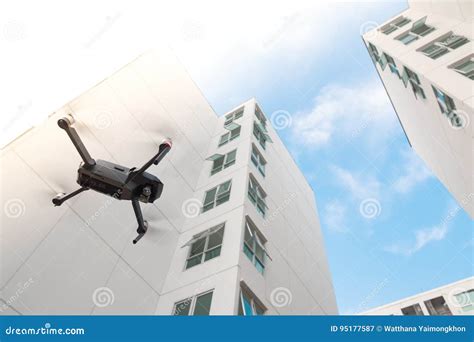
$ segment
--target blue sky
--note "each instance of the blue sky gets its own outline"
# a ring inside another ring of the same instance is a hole
[[[304,172],[315,192],[338,303],[341,314],[355,313],[473,275],[473,245],[471,221],[466,213],[460,209],[450,194],[411,149],[398,122],[360,37],[361,32],[396,15],[407,7],[406,2],[328,3],[316,12],[301,10],[288,13],[262,43],[263,47],[256,55],[244,50],[221,70],[227,76],[211,79],[191,66],[190,73],[217,112],[221,114],[249,98],[255,96],[268,116],[277,111],[285,111],[291,114],[291,125],[279,131],[281,137]],[[377,215],[372,218],[361,215],[361,203],[374,203]],[[319,20],[325,21],[321,29],[310,27]],[[310,39],[304,38],[306,32],[315,33]],[[239,54],[237,46],[233,53]]]

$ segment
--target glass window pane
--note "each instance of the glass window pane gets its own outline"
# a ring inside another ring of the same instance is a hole
[[[224,229],[222,228],[217,231],[213,233],[209,236],[208,244],[207,248],[208,250],[222,244]]]
[[[233,139],[239,136],[241,131],[241,126],[239,126],[239,127],[231,131],[231,135],[230,139]]]
[[[243,251],[245,255],[249,258],[250,261],[253,261],[253,253],[252,251],[247,244],[248,243],[244,243],[244,247]]]
[[[265,252],[263,248],[260,244],[256,243],[255,247],[256,245],[255,251],[256,255],[259,259],[259,260],[263,262],[265,257]]]
[[[265,311],[263,308],[256,303],[255,302],[254,307],[255,305],[256,315],[264,315]]]
[[[219,146],[221,146],[228,142],[230,134],[231,133],[226,133],[222,135],[220,139],[218,147]]]
[[[186,269],[188,269],[194,266],[199,265],[202,261],[202,254],[199,254],[187,260],[186,265]]]
[[[244,240],[250,245],[248,246],[253,246],[254,242],[254,238],[252,234],[254,234],[254,232],[250,233],[250,228],[248,223],[246,222],[245,232],[244,235]]]
[[[197,297],[193,315],[197,316],[202,315],[209,315],[212,299],[213,292],[209,292],[209,293],[204,294]]]
[[[208,251],[205,254],[205,261],[207,261],[216,257],[220,256],[221,248],[220,246]]]
[[[218,188],[214,188],[212,189],[207,191],[205,197],[204,202],[204,206],[208,205],[209,203],[213,203],[216,195],[217,189]]]
[[[222,166],[224,162],[224,156],[220,157],[215,160],[214,159],[213,168],[214,169],[221,167],[222,167]]]
[[[255,264],[254,264],[259,273],[263,274],[264,270],[264,268],[265,268],[263,263],[256,258],[255,259]]]
[[[254,312],[253,312],[250,298],[243,292],[241,292],[244,309],[244,315],[250,316],[254,315]]]
[[[224,167],[227,167],[235,163],[236,157],[236,150],[234,150],[230,152],[226,155],[226,166]]]
[[[192,298],[189,298],[181,302],[175,304],[174,312],[173,315],[178,315],[185,316],[189,315],[190,306],[191,304]]]
[[[199,239],[191,245],[190,257],[201,253],[204,251],[205,242],[206,238],[204,237]]]

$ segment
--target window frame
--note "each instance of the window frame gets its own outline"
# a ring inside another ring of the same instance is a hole
[[[271,143],[272,141],[268,134],[264,131],[266,127],[260,126],[259,125],[258,121],[254,121],[253,126],[253,134],[255,138],[256,138],[260,145],[265,151],[266,149],[266,143],[269,142]]]
[[[200,265],[221,255],[225,230],[225,221],[204,231],[200,233],[195,235],[191,240],[186,243],[183,247],[189,247],[187,255],[184,266],[185,271],[196,266]],[[199,241],[204,238],[205,239],[203,248],[201,252],[194,255],[191,255],[193,249],[193,245]],[[220,232],[220,244],[209,248],[209,241],[211,236]],[[214,256],[209,259],[206,259],[208,253],[219,248],[219,254]],[[188,267],[189,261],[196,258],[198,256],[200,256],[199,263],[194,264]]]
[[[453,295],[454,299],[457,303],[459,308],[462,312],[465,312],[474,311],[474,289],[470,289]],[[460,296],[465,296],[467,295],[469,299],[469,302],[462,305],[462,301],[460,302],[457,297]],[[471,308],[469,309],[465,310],[467,309],[465,308]]]
[[[405,45],[408,45],[417,40],[423,37],[436,30],[434,26],[427,25],[426,22],[427,16],[426,16],[413,22],[411,30],[406,31],[395,38],[397,40],[401,42]],[[419,33],[420,28],[426,29],[420,32]]]
[[[379,31],[386,35],[388,35],[402,27],[411,22],[411,19],[406,17],[402,15],[380,28]]]
[[[202,207],[201,212],[204,213],[230,200],[230,196],[232,185],[232,179],[230,179],[206,191],[205,191],[203,203]],[[211,191],[215,191],[212,201],[206,201],[207,194],[211,192]],[[220,193],[219,194],[220,189],[224,187],[224,185],[228,185],[228,189],[224,191],[226,192]],[[221,199],[227,197],[228,198],[223,201]],[[208,207],[212,202],[212,206]]]
[[[254,206],[259,213],[265,218],[268,207],[266,204],[266,197],[268,196],[251,172],[249,176],[247,195],[250,201]],[[256,194],[253,196],[251,195]]]
[[[469,79],[474,80],[474,54],[471,54],[467,56],[449,66],[449,68],[454,70],[455,71],[459,74]],[[471,69],[466,72],[458,68],[471,64],[472,65]]]
[[[427,57],[435,60],[460,47],[470,42],[469,38],[461,35],[455,34],[452,31],[439,37],[433,41],[417,50]],[[446,42],[454,37],[458,39],[453,42]],[[454,43],[458,43],[454,47],[450,45]],[[428,52],[429,49],[433,49]]]
[[[212,164],[210,172],[210,176],[211,176],[235,164],[236,163],[237,149],[234,149],[212,160]],[[216,162],[219,162],[217,161],[222,161],[220,165],[221,166],[216,167]],[[233,159],[229,160],[229,156],[233,156]]]
[[[211,303],[209,309],[209,316],[212,306],[212,302],[214,289],[211,289],[206,291],[179,301],[174,303],[173,307],[172,316],[194,316],[196,305],[196,304],[198,297],[201,297],[210,293],[212,294],[211,297]],[[176,315],[177,308],[179,304],[187,302],[188,301],[190,301],[189,310],[187,315]]]
[[[456,104],[455,104],[453,99],[443,91],[432,85],[432,89],[440,110],[442,114],[446,116],[450,122],[450,123],[454,128],[458,128],[463,126],[463,120],[460,115],[458,115]]]
[[[266,124],[267,120],[260,107],[256,102],[254,113],[257,118],[261,124],[264,129],[266,129]]]
[[[244,234],[242,250],[244,254],[254,266],[258,272],[262,275],[264,275],[267,264],[267,259],[271,260],[271,257],[269,255],[265,246],[267,241],[263,235],[250,218],[246,215],[244,226]],[[252,246],[249,245],[250,242],[247,241],[247,232],[250,237]],[[260,248],[261,256],[259,256],[257,252],[257,248]]]
[[[255,295],[254,295],[249,291],[245,289],[241,286],[240,288],[239,299],[238,315],[241,316],[262,316],[266,314],[267,309],[262,305],[260,299],[259,301]],[[250,306],[251,311],[252,311],[250,315],[246,313],[246,305],[244,305],[244,296],[248,299]],[[261,314],[257,309],[256,308],[260,309]]]
[[[221,136],[218,145],[218,147],[220,147],[239,137],[241,132],[241,127],[239,124],[239,126],[231,130],[230,130],[222,135]]]
[[[267,162],[254,143],[252,143],[251,150],[251,156],[250,156],[252,164],[253,164],[263,177],[265,177],[265,167],[267,163]]]
[[[406,88],[407,87],[409,82],[416,99],[418,99],[418,96],[421,96],[422,99],[426,99],[426,95],[423,88],[421,86],[421,82],[418,75],[406,66],[403,66],[403,70],[402,77],[401,77]]]
[[[245,107],[241,106],[243,107],[241,107],[229,114],[225,115],[225,117],[224,126],[225,126],[243,117]]]

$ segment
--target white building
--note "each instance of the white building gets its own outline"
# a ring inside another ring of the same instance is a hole
[[[31,129],[1,150],[1,203],[2,207],[1,236],[0,309],[3,314],[210,314],[214,315],[255,314],[337,314],[337,307],[312,190],[262,111],[253,98],[219,118],[184,69],[166,49],[142,56],[52,114],[47,121]],[[77,189],[76,178],[80,158],[64,131],[57,126],[57,120],[67,114],[72,114],[76,121],[74,125],[92,156],[130,167],[141,165],[151,157],[164,137],[172,137],[174,147],[160,164],[149,169],[164,182],[163,195],[153,204],[141,205],[150,227],[143,239],[133,246],[137,225],[130,201],[119,201],[89,190],[55,208],[50,201],[56,194]]]
[[[361,315],[474,315],[474,277],[471,277],[428,291],[391,303],[366,311]]]
[[[410,8],[371,31],[367,32],[363,37],[378,72],[411,145],[470,216],[474,217],[473,163],[474,89],[474,57],[473,30],[474,4],[471,0],[433,1],[415,1],[409,1]]]

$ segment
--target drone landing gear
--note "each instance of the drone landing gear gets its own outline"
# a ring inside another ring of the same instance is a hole
[[[133,244],[135,244],[144,236],[148,229],[148,222],[143,219],[142,213],[138,199],[134,198],[133,200],[132,198],[132,204],[138,224],[138,226],[137,230],[138,236],[133,240]]]
[[[60,206],[61,205],[67,200],[79,194],[84,191],[88,190],[88,188],[82,187],[77,190],[68,194],[61,193],[56,196],[52,199],[52,203],[56,206]]]

